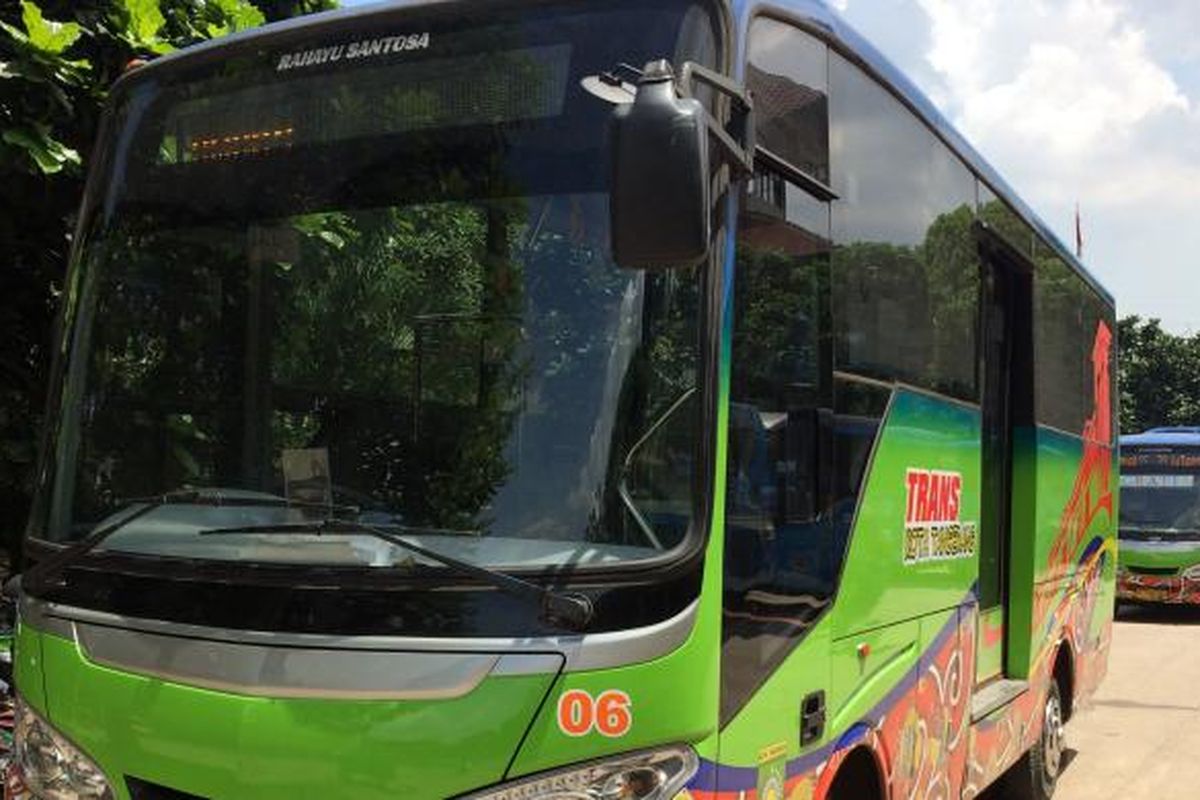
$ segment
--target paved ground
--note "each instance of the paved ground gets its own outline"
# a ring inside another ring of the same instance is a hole
[[[1069,762],[1059,782],[1054,800],[1194,800],[1200,797],[1200,610],[1163,608],[1137,608],[1121,615],[1115,626],[1109,670],[1092,707],[1076,716],[1068,726]]]

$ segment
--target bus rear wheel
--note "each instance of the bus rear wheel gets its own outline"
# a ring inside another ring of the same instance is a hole
[[[1042,733],[1038,741],[1004,776],[1003,784],[1004,796],[1012,800],[1048,800],[1052,797],[1062,766],[1065,747],[1065,716],[1058,681],[1052,680],[1043,706]]]

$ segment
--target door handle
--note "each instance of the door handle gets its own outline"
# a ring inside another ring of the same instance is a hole
[[[818,741],[823,735],[826,718],[825,692],[821,690],[807,695],[802,702],[800,726],[800,745],[803,747]]]

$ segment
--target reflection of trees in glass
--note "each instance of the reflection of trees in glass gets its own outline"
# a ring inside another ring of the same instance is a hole
[[[1086,420],[1092,415],[1096,399],[1092,353],[1099,323],[1106,319],[1112,330],[1111,313],[1080,276],[1076,274],[1058,254],[1040,243],[1035,250],[1034,297],[1034,327],[1036,403],[1039,422],[1073,433],[1080,433]],[[1115,366],[1110,366],[1110,378],[1116,378]]]
[[[838,369],[886,379],[896,379],[963,398],[976,397],[975,350],[978,323],[979,273],[976,245],[971,229],[975,215],[966,205],[940,215],[931,225],[921,245],[910,247],[881,242],[856,242],[834,249],[832,278],[835,331],[835,363]]]
[[[385,504],[405,502],[425,521],[443,525],[463,525],[484,506],[506,471],[503,455],[522,369],[515,353],[521,342],[521,270],[507,258],[511,233],[519,227],[497,208],[446,204],[369,212],[310,215],[248,234],[210,228],[111,235],[97,274],[113,274],[99,290],[89,381],[98,418],[90,420],[78,485],[87,508],[108,505],[119,495],[146,494],[149,475],[164,489],[186,484],[237,486],[279,491],[278,456],[282,448],[328,446],[340,479]]]
[[[974,216],[970,208],[965,205],[938,217],[928,231],[922,249],[928,282],[932,336],[932,353],[929,371],[943,390],[955,395],[974,399],[977,395],[975,354],[979,317],[980,272],[976,241],[972,231]]]
[[[616,423],[608,464],[604,501],[590,521],[588,539],[645,546],[652,539],[665,550],[682,542],[691,516],[696,438],[702,416],[696,371],[700,362],[697,325],[702,280],[698,269],[648,273],[642,276],[644,303],[637,350],[633,353],[617,402]],[[653,534],[649,537],[618,496],[622,486]]]
[[[994,197],[986,187],[981,184],[980,189],[982,200],[979,210],[980,221],[987,225],[1019,252],[1027,257],[1032,257],[1034,244],[1037,238],[1033,231],[1006,203]]]
[[[478,516],[508,472],[503,451],[515,412],[522,367],[516,352],[521,343],[522,266],[508,258],[509,243],[518,226],[502,207],[446,203],[366,212],[312,215],[290,221],[301,234],[298,262],[276,264],[279,303],[273,314],[278,329],[273,346],[273,380],[282,406],[297,389],[311,407],[286,409],[321,420],[306,446],[330,444],[335,476],[367,491],[384,507],[404,508],[411,521],[447,527],[474,527],[482,523]]]
[[[213,329],[239,331],[242,322],[229,299],[222,296],[220,270],[234,258],[238,248],[227,241],[194,235],[143,232],[131,224],[111,233],[103,250],[91,261],[86,285],[100,297],[93,314],[101,321],[91,332],[93,349],[87,368],[87,380],[102,391],[92,395],[84,411],[97,434],[80,445],[81,468],[76,480],[84,508],[94,510],[113,502],[116,497],[144,493],[141,479],[148,467],[169,487],[191,482],[209,482],[230,467],[215,457],[222,443],[217,432],[228,428],[214,418],[229,410],[221,401],[222,390],[235,378],[226,361],[208,345]],[[193,264],[213,264],[214,269],[195,269]],[[193,413],[198,408],[208,409],[206,414]]]
[[[756,397],[778,396],[780,387],[809,394],[809,403],[816,403],[815,394],[820,383],[818,353],[820,330],[819,298],[826,257],[797,258],[779,250],[742,248],[737,264],[738,284],[734,314],[740,335],[735,338],[737,348],[733,356],[743,390]],[[784,398],[776,397],[776,401],[782,408]]]
[[[410,524],[569,540],[585,536],[598,541],[647,544],[614,490],[636,443],[637,494],[665,547],[679,542],[690,518],[693,454],[699,402],[676,403],[697,385],[699,278],[697,270],[646,274],[615,269],[597,242],[602,195],[512,201],[450,202],[305,215],[240,229],[209,227],[111,235],[98,255],[96,275],[112,274],[99,288],[83,432],[84,454],[75,513],[93,520],[118,499],[194,484],[283,492],[280,459],[284,449],[327,448],[335,499],[397,514]]]

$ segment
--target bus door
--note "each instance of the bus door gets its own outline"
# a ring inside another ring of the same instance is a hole
[[[1013,473],[1014,429],[1032,417],[1032,264],[982,223],[976,229],[981,254],[982,328],[982,471],[978,593],[979,603],[976,663],[976,682],[978,686],[1003,677],[1009,600],[1009,559],[1013,528]]]

